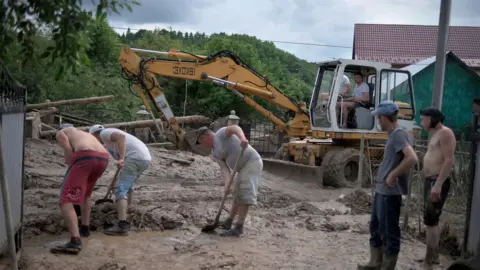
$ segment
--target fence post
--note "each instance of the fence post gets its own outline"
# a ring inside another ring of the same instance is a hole
[[[2,135],[2,128],[0,125],[0,183],[2,195],[2,200],[4,208],[5,218],[6,231],[8,240],[8,244],[9,252],[11,256],[11,269],[18,270],[18,265],[16,256],[15,233],[13,227],[13,223],[11,209],[9,191],[8,186],[8,182],[6,177],[6,173],[4,165],[3,151],[1,133]]]
[[[360,149],[359,162],[359,166],[357,180],[360,184],[362,184],[363,174],[364,153],[364,135],[363,133],[361,134]]]

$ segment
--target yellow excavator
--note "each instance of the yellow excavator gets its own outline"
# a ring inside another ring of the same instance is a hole
[[[383,155],[383,144],[389,136],[382,130],[370,112],[383,100],[393,100],[399,107],[398,122],[413,136],[416,128],[415,117],[414,93],[410,72],[403,70],[393,69],[390,64],[357,60],[342,59],[318,63],[318,70],[309,108],[305,102],[298,102],[274,87],[271,82],[229,51],[221,51],[205,56],[172,49],[167,52],[133,48],[123,46],[119,59],[124,78],[133,83],[147,110],[152,111],[146,94],[157,111],[169,123],[170,135],[167,139],[175,144],[179,149],[188,150],[203,155],[208,155],[209,151],[195,143],[193,133],[185,132],[175,121],[174,115],[156,78],[157,75],[188,80],[211,82],[219,85],[232,92],[247,104],[275,124],[278,130],[284,132],[289,139],[278,151],[273,159],[264,159],[264,169],[270,172],[302,181],[314,182],[321,186],[346,187],[361,186],[365,187],[369,185],[368,166],[366,159],[360,164],[360,146],[362,141],[369,141],[369,147],[365,148],[366,156],[372,159],[381,159]],[[351,102],[343,92],[344,82],[352,77],[361,79],[355,84],[368,86],[368,94],[364,102],[354,102],[355,106],[345,114],[347,102]],[[283,119],[275,115],[253,100],[249,95],[260,98],[286,111]],[[344,115],[347,115],[347,126],[342,125]],[[363,171],[361,181],[357,180],[359,171]],[[142,58],[140,54],[149,55]]]

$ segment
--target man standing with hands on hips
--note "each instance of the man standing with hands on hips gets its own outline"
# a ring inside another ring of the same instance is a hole
[[[144,143],[134,136],[121,130],[114,128],[105,128],[101,125],[94,125],[90,127],[89,132],[94,135],[97,139],[104,144],[114,159],[117,159],[117,166],[120,170],[114,191],[116,208],[119,221],[118,224],[104,231],[106,235],[128,235],[130,225],[127,219],[127,207],[133,202],[132,193],[133,195],[132,187],[134,183],[139,177],[149,166],[152,159],[147,146]]]
[[[237,125],[232,125],[221,128],[215,133],[206,127],[199,128],[196,132],[197,143],[208,149],[212,149],[212,159],[220,165],[225,182],[225,192],[228,196],[232,192],[233,202],[228,219],[220,226],[228,231],[221,234],[221,236],[234,236],[238,237],[242,235],[244,231],[244,223],[250,206],[257,204],[258,186],[263,168],[263,163],[261,157],[254,148],[250,146],[241,128]],[[231,179],[233,190],[228,188],[231,176],[230,170],[233,170],[236,162],[243,148],[245,149],[242,159],[238,161],[237,167],[238,173],[236,179]],[[234,219],[238,214],[238,218],[234,228],[231,229]]]
[[[372,112],[372,115],[377,116],[379,124],[383,130],[388,132],[389,136],[385,146],[384,156],[377,175],[374,199],[372,205],[372,211],[370,223],[370,261],[366,264],[358,265],[358,269],[371,269],[394,270],[396,265],[400,248],[401,235],[399,223],[402,200],[402,193],[407,195],[411,169],[417,162],[417,156],[412,147],[407,131],[400,127],[397,122],[398,105],[389,100],[385,100],[378,105],[377,109]]]
[[[420,110],[421,125],[431,136],[426,153],[423,160],[424,184],[424,223],[426,226],[426,250],[424,258],[416,260],[418,262],[423,262],[424,269],[432,269],[432,264],[439,264],[438,252],[438,248],[440,237],[440,233],[438,225],[440,216],[450,188],[450,174],[454,164],[456,144],[456,139],[454,134],[451,129],[443,125],[445,117],[439,109],[431,107]]]

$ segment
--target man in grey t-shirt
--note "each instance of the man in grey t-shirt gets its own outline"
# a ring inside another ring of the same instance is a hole
[[[197,130],[197,142],[207,148],[212,148],[212,153],[211,158],[220,165],[225,182],[225,192],[227,195],[232,192],[228,187],[230,180],[230,169],[233,169],[238,158],[243,148],[246,148],[242,158],[237,166],[238,172],[236,179],[232,179],[233,193],[233,202],[229,217],[223,223],[221,227],[227,230],[220,236],[240,236],[243,232],[243,226],[250,206],[257,203],[258,186],[263,168],[263,163],[261,158],[257,151],[249,145],[241,128],[235,124],[229,126],[220,128],[217,132],[213,133],[210,129],[204,127]],[[234,218],[238,215],[238,218],[235,227],[231,229]]]
[[[370,261],[366,264],[362,265],[358,265],[358,269],[390,269],[394,270],[400,249],[400,242],[401,238],[399,225],[400,211],[402,203],[402,195],[408,192],[408,185],[411,169],[417,163],[417,157],[411,145],[411,141],[406,130],[398,126],[397,121],[398,106],[393,102],[389,100],[385,100],[378,105],[377,109],[372,112],[372,115],[377,116],[380,125],[383,130],[388,132],[389,136],[384,149],[384,157],[380,165],[376,181],[375,194],[372,206],[372,211],[370,223]]]

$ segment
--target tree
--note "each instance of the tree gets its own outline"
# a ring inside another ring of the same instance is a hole
[[[11,44],[16,40],[21,44],[22,64],[24,65],[33,58],[35,54],[34,39],[38,34],[45,34],[49,36],[53,42],[43,50],[41,56],[50,58],[50,66],[58,58],[64,59],[58,66],[56,77],[57,81],[66,68],[70,68],[76,72],[82,64],[89,64],[89,59],[86,50],[89,45],[89,41],[85,33],[88,28],[93,22],[93,12],[83,9],[81,0],[55,0],[43,1],[31,0],[21,1],[9,0],[3,1],[0,7],[0,43],[4,48]],[[109,12],[119,13],[118,8],[132,10],[130,3],[139,5],[138,1],[118,0],[99,0],[96,6],[96,18],[106,18]],[[0,51],[0,57],[5,57],[9,52],[4,49]],[[92,0],[93,4],[97,2]]]

